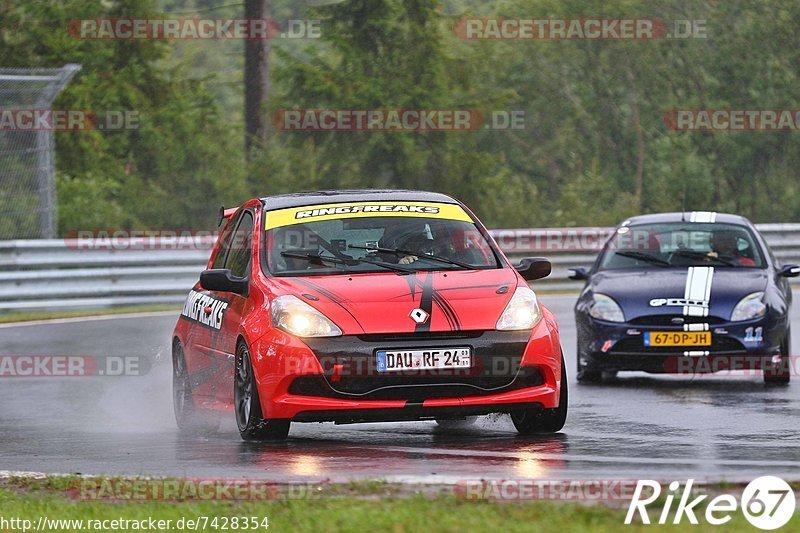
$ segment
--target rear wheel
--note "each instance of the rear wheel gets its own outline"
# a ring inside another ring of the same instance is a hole
[[[780,351],[781,359],[779,363],[772,363],[763,369],[764,381],[767,384],[787,384],[790,382],[791,374],[790,360],[791,338],[790,331],[787,332],[780,346]]]
[[[215,431],[219,425],[219,418],[211,413],[204,413],[194,405],[193,394],[193,386],[186,362],[185,355],[181,344],[176,341],[173,347],[173,405],[177,425],[181,431],[189,433],[201,433]]]
[[[234,374],[234,400],[237,425],[242,439],[250,441],[269,440],[283,440],[287,438],[291,421],[283,419],[276,419],[268,420],[263,418],[259,396],[249,351],[246,344],[242,342],[237,348],[235,373]]]
[[[527,435],[539,433],[556,433],[562,429],[566,421],[568,409],[568,383],[565,363],[562,355],[561,361],[562,369],[561,385],[559,399],[559,404],[556,408],[546,409],[528,409],[511,413],[511,418],[515,427],[520,434]]]

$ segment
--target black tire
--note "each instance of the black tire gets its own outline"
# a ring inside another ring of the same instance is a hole
[[[193,400],[193,386],[188,370],[182,345],[176,340],[173,346],[173,405],[176,422],[178,427],[182,432],[194,434],[214,432],[218,429],[220,421],[218,416],[212,413],[204,413],[195,406]]]
[[[559,432],[563,427],[566,421],[568,410],[568,382],[565,363],[562,355],[561,361],[562,367],[562,371],[561,388],[559,398],[559,404],[556,408],[546,409],[528,409],[511,413],[511,418],[515,427],[520,434],[527,435],[541,433],[551,434]]]
[[[603,376],[601,371],[585,369],[582,365],[580,355],[581,351],[578,347],[577,353],[576,374],[576,378],[579,383],[597,383],[601,382]]]
[[[789,383],[791,378],[791,358],[790,354],[791,346],[791,334],[788,330],[781,344],[780,349],[781,361],[776,364],[771,364],[763,369],[764,384],[777,385],[784,385]]]
[[[290,427],[290,420],[280,419],[267,420],[263,418],[259,396],[249,351],[245,343],[241,342],[237,347],[235,372],[234,373],[234,405],[237,424],[241,438],[247,441],[282,440],[287,438]]]
[[[436,419],[436,423],[443,429],[449,430],[451,429],[455,430],[467,428],[472,426],[476,423],[478,416],[470,416],[463,419]]]

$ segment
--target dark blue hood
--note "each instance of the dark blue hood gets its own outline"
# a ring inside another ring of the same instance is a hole
[[[689,268],[649,268],[647,269],[628,269],[606,270],[595,273],[591,278],[590,285],[592,292],[605,294],[617,301],[622,308],[627,322],[642,316],[668,314],[680,314],[680,308],[665,306],[651,306],[650,301],[654,299],[669,298],[684,298]],[[745,296],[754,292],[766,290],[768,280],[768,271],[764,269],[718,267],[714,269],[711,290],[709,315],[728,320],[736,304]]]

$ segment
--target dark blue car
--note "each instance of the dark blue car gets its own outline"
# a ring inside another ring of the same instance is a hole
[[[780,265],[753,224],[742,216],[709,212],[681,212],[637,216],[625,221],[616,228],[590,270],[574,268],[571,278],[587,281],[575,307],[577,331],[577,377],[580,382],[600,381],[604,375],[624,371],[689,374],[727,370],[762,370],[766,383],[788,383],[791,374],[789,313],[792,295],[787,278],[799,276],[800,268],[796,265]]]

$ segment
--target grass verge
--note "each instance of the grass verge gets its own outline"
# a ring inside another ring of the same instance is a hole
[[[337,485],[330,484],[302,499],[279,499],[256,501],[232,501],[184,500],[122,502],[85,500],[76,491],[88,478],[54,476],[42,478],[7,478],[0,482],[0,530],[22,531],[27,524],[31,531],[41,526],[40,518],[46,517],[45,531],[123,530],[141,529],[146,526],[162,530],[179,531],[266,530],[265,525],[272,531],[388,531],[399,532],[438,531],[453,532],[472,531],[615,532],[624,529],[628,531],[684,531],[688,527],[697,532],[720,531],[719,527],[708,525],[700,515],[700,526],[690,526],[685,518],[681,525],[658,526],[638,524],[624,526],[625,507],[538,501],[519,503],[464,500],[443,487],[435,489],[395,485],[377,481],[359,482]],[[724,527],[725,531],[753,531],[752,527],[738,510]],[[796,515],[784,530],[800,530],[800,518]],[[143,521],[137,528],[131,524],[107,522],[113,520],[130,520]],[[92,483],[100,483],[123,478],[92,478]],[[2,520],[18,519],[15,526]],[[653,519],[657,519],[658,510],[654,510]]]
[[[182,307],[171,304],[164,304],[162,305],[132,306],[104,309],[68,310],[38,311],[12,312],[0,314],[0,324],[9,323],[56,319],[86,317],[135,313],[145,313],[167,311],[174,311],[177,317]]]

